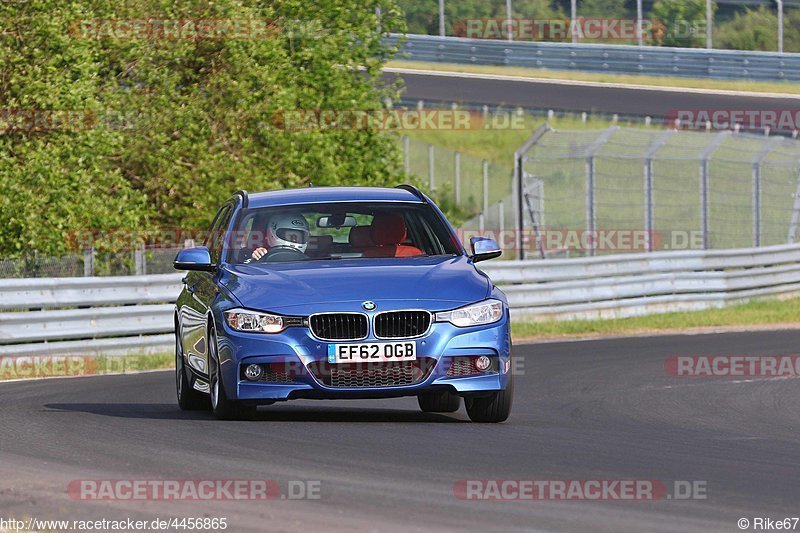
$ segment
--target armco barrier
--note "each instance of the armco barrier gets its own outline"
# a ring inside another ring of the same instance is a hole
[[[63,354],[90,354],[97,353],[120,354],[134,352],[169,350],[172,344],[174,302],[181,288],[181,274],[118,277],[51,278],[16,279],[0,280],[0,355]]]
[[[514,319],[536,320],[622,317],[674,311],[695,310],[722,306],[756,297],[800,295],[800,244],[756,248],[728,250],[663,252],[566,259],[487,262],[479,265],[507,295]],[[0,286],[0,355],[122,353],[172,349],[173,302],[179,292],[181,274],[101,278],[69,278],[2,280]]]
[[[721,79],[729,80],[800,81],[800,54],[730,50],[710,50],[699,48],[684,48],[598,44],[583,44],[475,39],[421,35],[391,35],[386,38],[392,45],[401,40],[402,59],[416,61],[543,68],[557,70]]]

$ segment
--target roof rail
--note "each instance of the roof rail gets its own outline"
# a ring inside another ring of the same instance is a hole
[[[239,190],[234,193],[234,196],[238,196],[237,195],[242,197],[242,208],[247,208],[249,203],[249,199],[248,194],[246,190]]]
[[[408,184],[402,184],[397,186],[394,188],[402,189],[410,192],[420,199],[423,203],[427,203],[427,200],[423,193],[415,186]]]

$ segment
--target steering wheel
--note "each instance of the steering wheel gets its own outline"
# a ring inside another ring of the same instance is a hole
[[[258,262],[274,262],[307,260],[308,256],[302,252],[294,248],[288,247],[279,247],[272,247]]]

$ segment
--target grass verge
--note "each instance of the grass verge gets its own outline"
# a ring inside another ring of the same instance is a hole
[[[0,381],[16,379],[34,379],[56,377],[71,377],[114,374],[122,374],[174,368],[174,354],[170,353],[163,354],[116,356],[72,355],[55,356],[41,355],[0,357]]]
[[[800,328],[800,298],[781,300],[759,300],[718,309],[712,309],[699,311],[670,313],[618,319],[581,320],[536,322],[526,321],[512,323],[512,335],[516,341],[594,336],[615,336],[667,332],[681,333],[701,328],[736,327],[758,329],[767,325],[796,325]]]
[[[718,80],[695,78],[663,77],[657,76],[595,73],[564,71],[515,67],[410,61],[395,60],[388,63],[386,67],[442,71],[512,76],[526,78],[534,78],[575,81],[640,85],[717,90],[791,94],[800,94],[800,85],[787,82],[762,82],[742,80]]]

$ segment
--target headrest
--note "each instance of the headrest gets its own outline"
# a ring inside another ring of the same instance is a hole
[[[371,235],[373,242],[377,245],[396,245],[402,243],[406,237],[406,227],[404,217],[398,214],[379,214],[374,216],[371,228],[372,228]]]
[[[348,240],[350,245],[354,247],[361,248],[372,246],[373,244],[371,233],[372,229],[370,226],[355,226],[350,229],[349,237]]]

